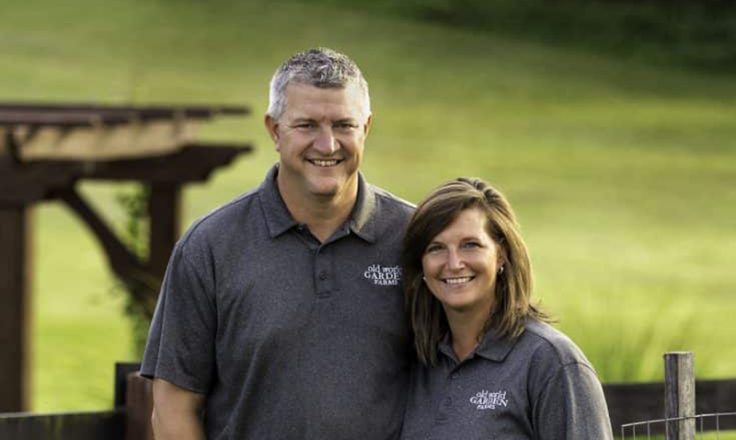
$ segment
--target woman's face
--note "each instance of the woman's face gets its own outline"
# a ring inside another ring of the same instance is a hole
[[[454,221],[436,236],[432,240],[425,250],[422,260],[423,271],[426,283],[429,289],[442,304],[446,311],[490,313],[493,302],[493,294],[499,263],[498,247],[486,231],[487,217],[478,207],[462,211]]]

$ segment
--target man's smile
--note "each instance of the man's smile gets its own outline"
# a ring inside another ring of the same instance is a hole
[[[343,161],[342,160],[334,159],[327,160],[319,159],[307,159],[308,162],[318,167],[330,167],[335,166],[339,163]]]

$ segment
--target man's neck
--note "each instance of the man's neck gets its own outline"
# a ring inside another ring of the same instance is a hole
[[[311,194],[306,194],[286,188],[280,188],[284,185],[279,184],[279,191],[291,215],[298,223],[307,225],[311,233],[321,242],[325,242],[348,218],[356,202],[358,186],[356,181],[354,188],[347,188],[333,196],[322,196]]]

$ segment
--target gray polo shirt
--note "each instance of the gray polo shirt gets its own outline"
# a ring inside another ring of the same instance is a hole
[[[305,227],[295,223],[280,196],[275,181],[278,167],[272,168],[260,188],[246,194],[196,222],[177,244],[170,260],[152,325],[142,367],[143,376],[161,378],[184,388],[207,395],[205,426],[208,439],[368,439],[385,440],[398,438],[406,401],[411,354],[409,325],[404,313],[398,261],[401,239],[413,207],[364,181],[360,175],[358,198],[349,220],[322,244]]]
[[[613,438],[607,408],[601,386],[592,367],[578,347],[564,335],[550,326],[535,320],[528,320],[524,333],[517,340],[500,339],[492,331],[487,334],[473,353],[460,364],[447,340],[439,345],[438,366],[430,369],[418,365],[413,371],[411,388],[402,436],[406,440],[452,440],[520,440],[524,439],[563,440],[607,440]]]

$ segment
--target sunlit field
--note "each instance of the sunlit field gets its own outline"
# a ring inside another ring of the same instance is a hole
[[[279,62],[297,50],[322,44],[348,53],[360,64],[370,84],[374,119],[363,168],[368,180],[414,202],[444,180],[462,175],[483,177],[507,194],[516,210],[535,265],[536,296],[559,320],[558,326],[581,346],[605,382],[662,380],[662,353],[673,350],[693,350],[698,378],[736,377],[736,270],[736,81],[729,75],[659,66],[477,31],[332,7],[283,2],[276,7],[245,2],[92,1],[38,2],[32,7],[18,0],[0,3],[0,51],[0,99],[90,101],[143,104],[148,103],[248,104],[254,111],[251,117],[225,120],[203,130],[205,139],[252,141],[257,149],[204,184],[190,186],[185,193],[185,224],[258,184],[277,157],[262,125],[270,77]],[[38,205],[34,212],[33,410],[40,411],[96,409],[111,407],[113,362],[137,359],[122,308],[122,299],[96,242],[66,207],[52,202]],[[119,227],[124,219],[114,195],[132,188],[104,183],[84,183],[81,190]]]

